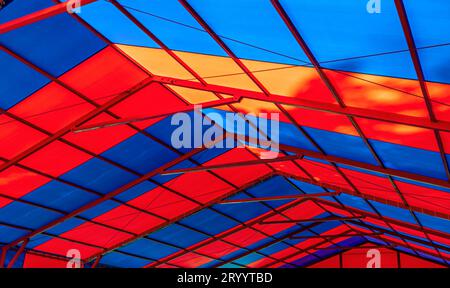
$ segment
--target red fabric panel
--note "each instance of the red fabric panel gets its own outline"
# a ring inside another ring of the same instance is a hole
[[[245,228],[223,238],[225,240],[231,243],[241,247],[247,247],[265,238],[266,238],[266,236],[259,232],[252,229],[246,228]]]
[[[118,126],[110,127],[83,132],[75,133],[72,132],[63,137],[63,138],[88,150],[97,154],[99,154],[137,133],[138,132],[129,127],[124,125],[120,125]],[[116,119],[104,113],[103,113],[89,121],[85,124],[90,124],[113,120]]]
[[[56,177],[63,174],[90,159],[92,156],[59,141],[55,141],[29,156],[19,163],[24,165],[43,172]]]
[[[427,117],[427,112],[420,88],[419,82],[415,80],[402,79],[390,77],[326,70],[326,74],[330,79],[343,100],[349,106],[358,107],[407,115],[421,117]]]
[[[2,208],[7,205],[11,203],[12,201],[13,203],[13,201],[6,198],[0,196],[0,208]]]
[[[184,108],[186,105],[183,101],[178,98],[171,92],[163,86],[157,83],[153,83],[141,90],[131,96],[110,109],[114,113],[124,118],[126,117],[137,118],[160,114],[178,109]],[[138,127],[142,129],[147,127],[163,118],[157,118],[149,120],[133,123]]]
[[[67,268],[67,261],[53,258],[46,257],[30,253],[26,253],[24,261],[23,268]]]
[[[291,161],[283,161],[285,162],[280,162],[270,163],[269,165],[275,169],[275,170],[280,171],[286,173],[292,174],[292,175],[305,178],[309,178],[309,176],[295,164]]]
[[[266,166],[262,164],[260,165],[242,166],[224,169],[220,169],[214,170],[215,173],[224,178],[232,183],[237,186],[241,186],[266,174],[270,173],[272,171]],[[242,148],[235,148],[207,162],[204,166],[247,161],[253,161],[258,159],[248,151]]]
[[[172,264],[178,266],[186,268],[195,268],[203,265],[209,262],[213,261],[213,259],[193,253],[189,252],[191,253],[187,253],[168,262],[168,264]]]
[[[286,107],[297,123],[303,126],[325,130],[346,134],[355,136],[359,136],[356,130],[353,126],[350,121],[346,116],[319,111],[299,108],[291,108],[287,105]]]
[[[22,101],[10,109],[9,112],[26,120],[38,126],[51,132],[55,132],[60,129],[68,125],[77,119],[94,109],[94,106],[90,104],[61,86],[53,82],[52,82],[47,85]]]
[[[310,266],[307,267],[309,268],[340,268],[340,259],[339,255],[338,255],[326,259]]]
[[[400,196],[399,197],[389,180],[385,177],[381,177],[365,173],[343,168],[340,169],[347,177],[356,187],[361,193],[378,197],[384,199],[386,199],[402,203]]]
[[[81,257],[83,259],[89,258],[91,256],[102,251],[101,249],[90,246],[85,245],[57,238],[52,238],[52,239],[41,244],[34,248],[39,251],[52,253],[58,255],[65,256],[68,251],[72,249],[76,249],[80,251]],[[92,236],[95,237],[95,234]]]
[[[123,205],[121,205],[95,218],[94,220],[101,223],[120,229],[138,234],[142,233],[146,231],[163,223],[164,220],[147,214]],[[115,236],[114,239],[110,241],[115,244],[118,239],[122,237],[117,238],[117,240]]]
[[[186,199],[163,188],[158,187],[128,202],[129,204],[161,216],[167,218],[172,218],[176,217],[193,209],[197,207],[198,205],[191,201]]]
[[[406,254],[402,253],[400,257],[400,267],[403,268],[445,268],[444,266],[416,257]]]
[[[13,166],[1,172],[0,173],[0,193],[17,198],[19,198],[37,188],[51,181],[51,179],[32,172],[18,167],[17,166]]]
[[[224,182],[220,180],[216,177],[207,172],[196,172],[194,173],[190,173],[184,174],[178,177],[171,181],[167,184],[170,188],[202,203],[206,203],[234,189]]]
[[[134,64],[112,48],[107,47],[60,77],[61,80],[91,99],[99,103],[103,103],[111,99],[110,97],[122,92],[137,84],[148,76]]]
[[[212,242],[198,249],[196,249],[196,251],[202,254],[209,256],[213,258],[220,258],[225,255],[232,253],[238,250],[239,250],[239,248],[235,246],[231,245],[219,240]]]
[[[434,211],[445,213],[449,213],[450,201],[450,193],[437,190],[407,183],[399,181],[395,181],[399,189],[405,197],[408,203],[411,205],[428,209]]]
[[[434,151],[439,151],[439,149],[432,130],[416,127],[379,121],[366,119],[356,119],[357,122],[361,128],[365,136],[369,138],[378,140],[416,148]]]
[[[335,185],[343,188],[352,189],[342,176],[337,172],[335,168],[330,165],[309,160],[297,160],[295,161],[313,176],[314,180],[318,181],[322,181],[326,183]]]
[[[66,238],[84,242],[85,243],[102,247],[110,247],[119,242],[129,239],[131,235],[115,230],[95,224],[91,223],[85,223],[60,235]],[[50,243],[56,239],[51,240],[43,244]]]
[[[371,260],[367,256],[368,251],[374,248],[357,248],[343,253],[343,268],[367,268],[367,263]],[[397,268],[397,253],[391,250],[383,248],[375,248],[380,251],[381,268]]]
[[[47,137],[46,135],[38,131],[11,118],[4,115],[0,115],[0,157],[9,159],[26,150]]]

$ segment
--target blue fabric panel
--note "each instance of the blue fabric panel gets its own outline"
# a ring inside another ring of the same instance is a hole
[[[91,25],[109,40],[114,43],[147,47],[156,48],[160,48],[157,44],[129,19],[110,3],[106,1],[97,1],[81,8],[83,12],[78,15]]]
[[[124,202],[127,202],[133,199],[142,195],[147,192],[152,190],[157,187],[156,185],[151,183],[147,181],[143,182],[139,183],[141,184],[136,185],[122,193],[121,193],[115,197],[117,199]]]
[[[184,227],[177,224],[172,224],[168,226],[152,233],[148,235],[148,237],[178,246],[186,248],[194,244],[204,240],[209,237],[205,235]]]
[[[49,82],[50,80],[41,74],[30,68],[21,62],[15,59],[4,52],[0,50],[0,66],[2,69],[2,73],[3,77],[0,77],[0,96],[0,108],[8,109],[16,104]]]
[[[49,7],[53,5],[52,1],[48,0],[33,1],[25,0],[14,0],[9,2],[6,6],[1,9],[0,18],[0,23],[5,23],[11,21],[29,14]]]
[[[433,230],[441,231],[446,233],[450,233],[450,220],[445,219],[437,217],[435,217],[417,212],[415,212],[415,213],[422,225],[423,225],[428,228],[435,229]]]
[[[106,265],[114,267],[123,268],[139,268],[143,267],[148,264],[153,263],[147,260],[123,254],[116,252],[112,252],[107,254],[102,257],[99,264]]]
[[[375,201],[369,200],[370,203],[385,217],[389,217],[394,219],[398,219],[402,221],[411,223],[417,225],[417,223],[411,214],[410,211],[400,208],[392,206],[391,206],[381,203]]]
[[[371,208],[363,198],[355,196],[344,194],[340,194],[337,198],[342,204],[369,212],[370,213],[374,213],[373,209]]]
[[[26,204],[18,202],[13,202],[0,209],[0,222],[4,222],[10,224],[12,224],[32,229],[36,229],[60,217],[60,214],[51,211],[36,207]]]
[[[125,252],[137,255],[141,255],[148,258],[156,259],[160,259],[179,251],[180,249],[175,248],[152,240],[144,239],[140,239],[120,248],[119,250]]]
[[[42,186],[23,196],[23,199],[34,203],[43,205],[52,208],[68,212],[72,211],[98,198],[98,196],[87,192],[72,186],[71,186],[54,180]]]
[[[71,218],[47,230],[47,232],[48,232],[55,235],[60,235],[68,231],[75,229],[78,229],[75,227],[77,227],[87,222],[77,218]]]
[[[111,192],[137,178],[137,176],[96,158],[90,160],[64,174],[60,178],[104,194]]]
[[[257,253],[252,253],[250,254],[245,256],[234,261],[232,262],[242,265],[247,265],[257,261],[261,259],[265,258],[265,256]]]
[[[1,35],[0,36],[0,43],[17,53],[54,76],[59,76],[74,67],[106,46],[106,44],[75,19],[66,13],[63,13],[28,25]],[[50,2],[50,0],[44,0]]]
[[[438,152],[429,151],[401,145],[384,142],[373,140],[369,140],[375,150],[385,165],[386,167],[400,170],[440,179],[447,179],[441,158]]]
[[[157,143],[157,142],[141,134],[137,134],[116,145],[102,154],[104,157],[140,173],[143,174],[147,173],[159,167],[176,158],[178,155],[174,152]]]
[[[409,0],[404,2],[406,10],[416,46],[423,49],[419,49],[419,56],[426,80],[439,82],[450,83],[450,73],[447,67],[450,60],[450,48],[446,46],[429,47],[437,45],[448,44],[450,31],[450,17],[448,12],[450,8],[450,3],[445,0],[435,0],[431,1],[421,0]]]
[[[92,219],[105,213],[119,206],[120,206],[120,204],[111,200],[107,200],[79,214],[82,216],[89,219]]]
[[[208,209],[204,209],[188,217],[187,217],[180,221],[182,223],[189,226],[201,231],[214,235],[218,234],[229,229],[238,225],[239,223],[225,217]]]
[[[156,0],[152,1],[140,0],[120,0],[119,2],[127,8],[129,12],[133,15],[151,31],[165,44],[170,48],[174,50],[185,51],[194,51],[198,53],[225,56],[226,54],[220,47],[207,33],[203,32],[201,27],[196,21],[183,7],[177,0]]]
[[[9,243],[27,234],[27,231],[10,227],[4,226],[5,225],[0,225],[0,243]]]
[[[337,1],[319,0],[315,1],[303,0],[282,0],[281,4],[290,16],[294,24],[319,62],[377,54],[408,49],[399,18],[393,1],[383,1],[382,6],[381,14],[369,14],[366,8],[367,1]],[[338,62],[338,68],[334,62],[330,65],[326,63],[321,66],[329,68],[373,74],[407,78],[416,78],[414,68],[408,53],[394,53],[389,55],[360,58],[356,61],[346,61]]]
[[[362,139],[362,138],[354,136],[323,130],[313,128],[305,127],[305,129],[308,133],[327,154],[340,157],[346,158],[357,161],[376,165],[377,163],[370,151]],[[351,147],[351,150],[348,148]]]
[[[239,58],[252,59],[256,59],[269,62],[278,62],[290,64],[301,65],[309,62],[306,56],[272,6],[269,1],[249,0],[245,1],[235,0],[212,0],[208,1],[200,0],[190,0],[189,2],[211,27],[217,34],[221,35],[225,42]]]

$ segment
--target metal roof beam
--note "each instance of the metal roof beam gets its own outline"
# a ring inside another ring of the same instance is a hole
[[[79,8],[70,6],[77,2],[70,0],[38,11],[37,11],[21,17],[2,24],[0,24],[0,35],[11,31],[34,23],[57,15],[71,11],[72,8]],[[79,7],[89,4],[98,0],[79,0]]]
[[[410,116],[350,106],[342,107],[340,105],[309,100],[273,94],[268,97],[264,93],[255,91],[212,84],[203,84],[193,81],[156,75],[152,77],[155,82],[193,89],[230,95],[240,96],[244,98],[273,103],[298,107],[311,110],[320,111],[336,114],[356,117],[393,123],[429,129],[441,130],[450,132],[450,122],[444,121],[438,121],[433,122],[426,118],[420,117]]]

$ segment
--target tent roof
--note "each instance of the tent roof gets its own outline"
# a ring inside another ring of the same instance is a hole
[[[50,0],[12,0],[0,9],[0,238],[5,260],[24,267],[62,265],[69,249],[78,249],[85,265],[126,267],[297,267],[319,262],[346,248],[370,242],[444,265],[450,265],[450,94],[449,1],[401,0],[382,1],[381,13],[369,13],[365,1],[240,0],[93,0],[81,1],[80,13],[67,13],[66,4]],[[224,115],[228,112],[254,113],[253,125],[261,121],[262,113],[279,113],[279,159],[264,159],[264,147],[256,145],[249,130],[241,133],[241,138],[221,128],[216,142],[223,143],[230,137],[246,145],[242,148],[176,148],[171,145],[171,116],[177,112],[193,113],[194,104],[203,104],[205,115]]]

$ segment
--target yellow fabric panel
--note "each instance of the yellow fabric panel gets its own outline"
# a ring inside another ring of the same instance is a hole
[[[294,96],[301,91],[298,90],[305,89],[313,81],[318,78],[316,71],[312,68],[282,64],[249,60],[242,60],[242,61],[271,93],[286,96]]]
[[[194,77],[185,69],[174,59],[167,53],[162,49],[142,47],[123,45],[117,45],[117,47],[150,72],[155,75],[171,77],[183,79],[191,79]]]
[[[231,58],[184,52],[175,52],[178,56],[197,72],[207,83],[249,90],[260,91],[250,78],[243,72]]]

